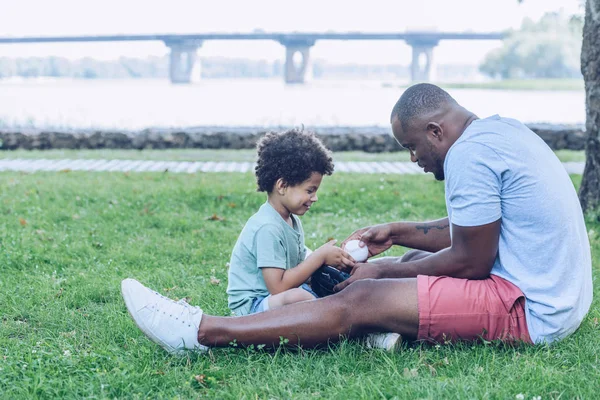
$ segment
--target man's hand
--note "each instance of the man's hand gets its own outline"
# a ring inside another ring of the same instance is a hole
[[[352,271],[350,278],[340,283],[334,287],[334,292],[338,292],[342,290],[355,281],[365,279],[379,279],[381,276],[380,268],[378,267],[376,263],[360,263],[355,266]]]
[[[368,247],[369,253],[369,257],[372,257],[381,253],[390,248],[393,244],[391,237],[391,228],[390,224],[381,224],[370,227],[367,227],[359,229],[354,232],[342,243],[341,247],[344,248],[346,243],[351,240],[360,240]]]

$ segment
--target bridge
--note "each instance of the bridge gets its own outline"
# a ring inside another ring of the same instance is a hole
[[[92,42],[155,41],[162,41],[170,50],[170,79],[172,83],[188,83],[192,81],[194,69],[198,67],[197,51],[205,41],[216,40],[264,40],[277,41],[286,48],[286,56],[284,74],[285,82],[289,84],[301,84],[311,77],[310,48],[319,40],[360,40],[387,40],[404,41],[412,47],[411,78],[413,82],[430,81],[434,70],[433,49],[443,40],[502,40],[506,35],[501,32],[482,33],[462,32],[410,31],[408,32],[386,33],[339,32],[311,33],[270,33],[264,32],[242,33],[165,34],[85,36],[27,37],[0,37],[0,44]]]

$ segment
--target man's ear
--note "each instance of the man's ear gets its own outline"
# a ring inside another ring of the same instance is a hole
[[[431,133],[433,137],[437,139],[437,140],[441,140],[443,136],[443,129],[440,124],[439,124],[435,122],[428,122],[427,127],[427,131]]]
[[[288,186],[288,184],[282,179],[284,178],[280,178],[276,181],[275,185],[275,189],[280,195],[284,195]]]

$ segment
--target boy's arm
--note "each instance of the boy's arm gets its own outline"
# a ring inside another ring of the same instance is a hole
[[[302,262],[295,267],[287,270],[279,268],[262,267],[263,278],[270,293],[277,294],[290,289],[299,287],[319,268],[324,264],[335,266],[342,266],[346,268],[352,268],[356,265],[354,259],[344,250],[335,246],[336,240],[331,240],[313,252]]]
[[[321,252],[316,251],[295,267],[287,270],[279,268],[273,268],[265,267],[261,268],[264,280],[269,291],[273,295],[283,292],[290,289],[299,287],[320,267],[325,263],[325,258]]]

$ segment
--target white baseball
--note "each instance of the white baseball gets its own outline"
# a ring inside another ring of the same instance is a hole
[[[345,251],[349,253],[352,258],[357,262],[363,262],[367,260],[369,255],[367,246],[361,247],[359,246],[360,240],[352,240],[347,242],[344,248]]]

